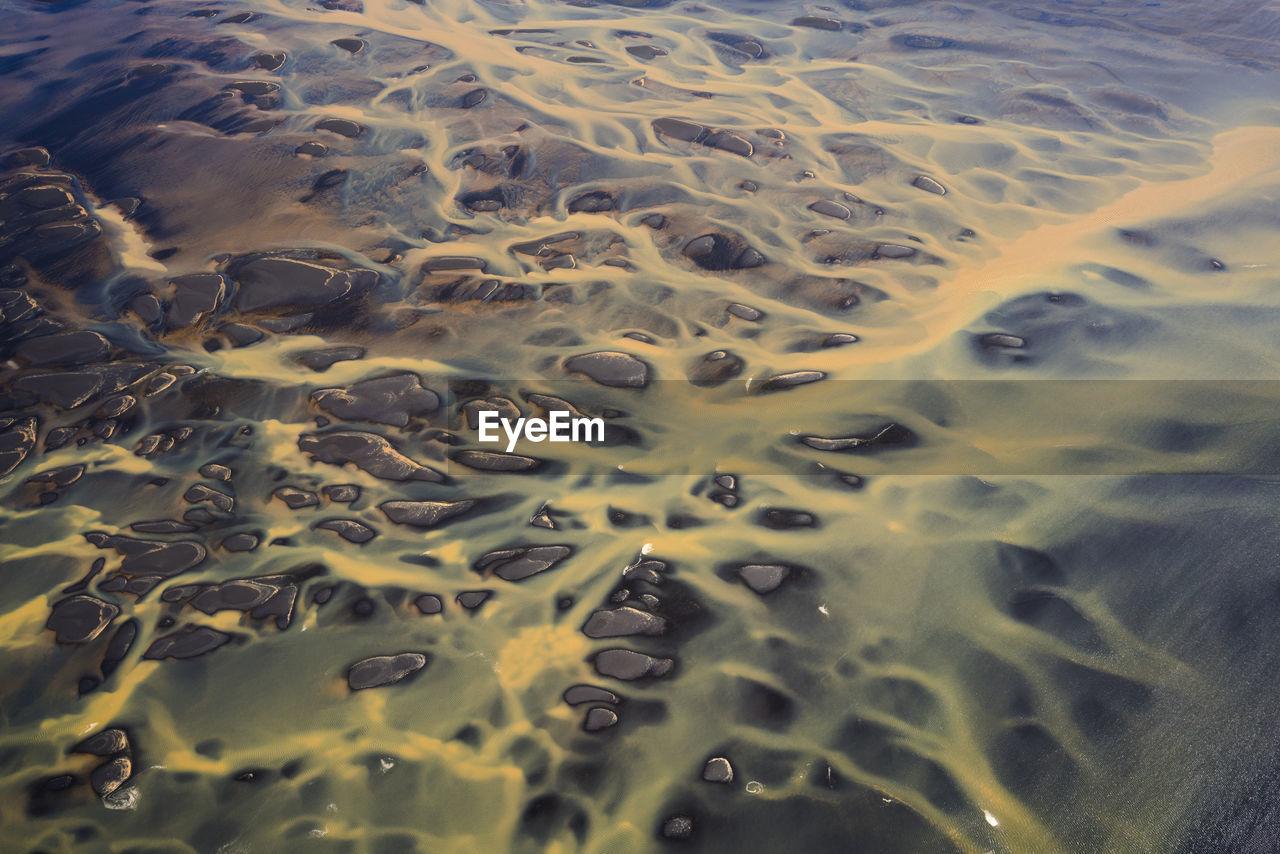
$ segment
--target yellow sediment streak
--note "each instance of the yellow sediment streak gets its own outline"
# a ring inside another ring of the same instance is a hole
[[[926,340],[930,344],[956,328],[957,302],[968,308],[975,293],[991,292],[1003,298],[1046,283],[1048,277],[1089,256],[1091,244],[1109,229],[1130,227],[1192,213],[1209,201],[1224,200],[1244,192],[1270,173],[1273,179],[1280,179],[1280,127],[1246,127],[1223,132],[1214,138],[1212,152],[1207,159],[1208,171],[1179,180],[1143,184],[1115,201],[1069,222],[1042,225],[1009,242],[995,257],[978,266],[962,270],[940,287],[946,297],[934,312],[926,312],[919,320],[929,330]]]

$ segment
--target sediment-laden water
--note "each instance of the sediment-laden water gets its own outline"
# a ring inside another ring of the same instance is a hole
[[[15,0],[0,31],[0,336],[0,841],[12,852],[996,852],[1258,852],[1275,850],[1280,649],[1280,449],[1277,420],[1280,319],[1280,13],[1268,2],[763,3],[341,0],[217,3]],[[534,417],[565,410],[607,422],[603,443],[481,445],[474,428],[479,411]]]

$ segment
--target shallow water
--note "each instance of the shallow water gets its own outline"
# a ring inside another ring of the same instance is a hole
[[[1243,852],[1274,851],[1280,606],[1277,554],[1280,129],[1280,12],[1269,2],[761,3],[339,0],[241,3],[7,2],[0,40],[0,144],[0,302],[6,363],[0,376],[0,677],[0,837],[5,851],[492,851]],[[492,399],[529,417],[568,406],[608,424],[602,444],[521,443],[513,457],[486,457],[466,414]],[[126,739],[92,754],[79,741],[110,729]],[[580,704],[565,701],[573,685],[604,688]]]

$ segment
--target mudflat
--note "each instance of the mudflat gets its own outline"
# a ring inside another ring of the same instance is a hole
[[[253,0],[233,6],[111,0],[16,0],[0,36],[0,836],[13,852],[803,852],[1068,854],[1275,851],[1280,702],[1280,520],[1280,238],[1280,12],[1260,0],[765,3],[742,0]],[[482,443],[479,423],[603,423],[589,441]]]

